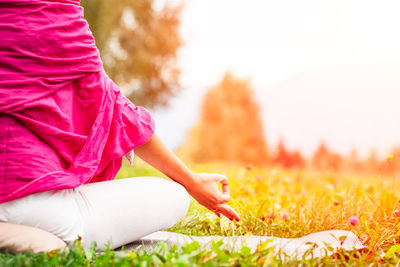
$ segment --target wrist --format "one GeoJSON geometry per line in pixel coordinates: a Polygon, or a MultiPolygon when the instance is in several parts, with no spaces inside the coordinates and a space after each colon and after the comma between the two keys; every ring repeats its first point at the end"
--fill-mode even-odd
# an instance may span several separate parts
{"type": "Polygon", "coordinates": [[[196,185],[197,180],[196,178],[197,174],[194,172],[188,169],[186,170],[182,176],[182,180],[181,184],[188,190],[196,185]]]}

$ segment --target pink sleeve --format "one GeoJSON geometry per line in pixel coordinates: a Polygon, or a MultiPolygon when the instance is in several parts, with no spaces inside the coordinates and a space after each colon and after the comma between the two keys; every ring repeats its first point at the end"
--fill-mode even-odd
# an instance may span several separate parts
{"type": "Polygon", "coordinates": [[[0,157],[0,203],[20,198],[33,193],[56,189],[75,188],[85,183],[114,179],[122,164],[122,157],[133,149],[147,142],[154,133],[154,122],[150,114],[145,108],[136,106],[123,96],[118,87],[105,73],[100,56],[93,37],[78,0],[49,1],[11,0],[5,2],[0,13],[0,88],[0,157]]]}
{"type": "Polygon", "coordinates": [[[112,123],[110,126],[108,137],[102,154],[102,158],[99,165],[97,174],[89,181],[92,182],[113,179],[121,166],[122,157],[135,148],[149,141],[153,135],[155,130],[155,123],[149,111],[143,107],[139,106],[136,106],[121,93],[116,85],[114,85],[115,90],[118,90],[113,112],[112,123]]]}
{"type": "Polygon", "coordinates": [[[118,98],[117,103],[121,106],[121,111],[119,114],[120,118],[117,120],[121,120],[122,126],[120,130],[120,133],[116,136],[114,150],[117,154],[121,149],[123,156],[131,150],[149,141],[154,133],[155,128],[155,124],[153,119],[149,111],[143,107],[139,106],[135,106],[131,101],[121,94],[118,98]]]}

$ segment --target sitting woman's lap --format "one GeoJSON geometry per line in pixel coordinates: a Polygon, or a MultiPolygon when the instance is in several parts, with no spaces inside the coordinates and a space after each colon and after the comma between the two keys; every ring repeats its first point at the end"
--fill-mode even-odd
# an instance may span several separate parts
{"type": "Polygon", "coordinates": [[[172,181],[157,177],[136,177],[82,185],[78,188],[44,192],[35,194],[6,203],[0,204],[0,221],[37,227],[52,233],[67,242],[72,242],[80,236],[84,247],[89,247],[94,240],[100,248],[104,248],[109,244],[116,247],[129,243],[153,232],[171,227],[186,214],[190,203],[190,198],[183,186],[172,181]]]}

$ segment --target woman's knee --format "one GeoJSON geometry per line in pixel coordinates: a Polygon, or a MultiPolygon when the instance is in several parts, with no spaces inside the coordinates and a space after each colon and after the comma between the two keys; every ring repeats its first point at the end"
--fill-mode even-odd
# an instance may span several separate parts
{"type": "Polygon", "coordinates": [[[181,184],[172,181],[168,181],[168,193],[170,202],[168,204],[170,211],[170,215],[166,223],[166,228],[172,227],[174,225],[181,219],[186,216],[190,205],[190,197],[187,191],[181,184]]]}
{"type": "Polygon", "coordinates": [[[131,242],[139,238],[154,232],[166,229],[177,223],[180,219],[186,215],[190,204],[190,198],[185,188],[179,184],[170,180],[158,177],[137,177],[105,182],[84,186],[81,191],[89,203],[81,206],[90,207],[90,211],[84,216],[87,220],[84,226],[85,231],[84,238],[89,245],[93,240],[100,244],[106,244],[112,236],[113,246],[117,246],[131,242]]]}
{"type": "Polygon", "coordinates": [[[178,187],[177,192],[179,200],[180,198],[181,204],[180,208],[181,214],[180,218],[183,218],[187,214],[190,204],[191,199],[190,198],[189,194],[185,188],[185,187],[180,184],[176,183],[174,184],[178,187]]]}

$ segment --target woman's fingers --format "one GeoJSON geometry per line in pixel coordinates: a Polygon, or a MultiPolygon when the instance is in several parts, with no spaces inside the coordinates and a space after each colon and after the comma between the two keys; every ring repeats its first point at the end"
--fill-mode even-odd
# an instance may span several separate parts
{"type": "Polygon", "coordinates": [[[221,204],[217,206],[217,208],[216,212],[220,213],[227,217],[228,219],[233,220],[239,221],[240,220],[240,216],[238,215],[236,211],[227,204],[221,204]]]}
{"type": "Polygon", "coordinates": [[[229,202],[230,198],[230,196],[229,185],[228,180],[226,176],[220,175],[219,180],[218,178],[218,183],[221,183],[222,185],[222,192],[221,201],[222,203],[229,202]]]}
{"type": "Polygon", "coordinates": [[[239,215],[230,206],[226,204],[230,199],[230,193],[228,185],[228,180],[226,176],[217,174],[213,174],[201,173],[198,178],[201,182],[196,186],[189,187],[188,190],[190,193],[198,202],[212,211],[218,216],[224,215],[231,220],[235,220],[239,221],[240,219],[239,215]],[[222,193],[218,188],[219,183],[223,184],[222,185],[222,193]]]}

